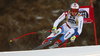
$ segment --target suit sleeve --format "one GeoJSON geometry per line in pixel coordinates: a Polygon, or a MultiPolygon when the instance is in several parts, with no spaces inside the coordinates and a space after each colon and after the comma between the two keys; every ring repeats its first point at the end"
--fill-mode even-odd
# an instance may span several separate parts
{"type": "Polygon", "coordinates": [[[78,19],[78,28],[77,33],[78,31],[79,35],[82,33],[83,23],[83,17],[81,15],[78,19]]]}
{"type": "Polygon", "coordinates": [[[60,22],[65,19],[65,14],[68,14],[66,13],[61,13],[63,14],[59,17],[58,18],[54,23],[53,27],[57,27],[60,22]]]}

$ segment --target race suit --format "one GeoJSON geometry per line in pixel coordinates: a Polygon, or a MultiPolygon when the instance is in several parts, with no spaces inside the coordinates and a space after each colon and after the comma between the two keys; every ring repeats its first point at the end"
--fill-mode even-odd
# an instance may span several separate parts
{"type": "Polygon", "coordinates": [[[64,35],[60,37],[60,40],[63,42],[69,38],[73,37],[71,36],[76,36],[77,37],[81,34],[83,25],[83,17],[79,12],[75,17],[71,16],[70,11],[70,10],[63,13],[62,14],[54,23],[53,27],[57,27],[58,25],[62,20],[66,19],[66,22],[60,26],[57,30],[57,33],[56,34],[52,33],[46,38],[50,38],[50,40],[52,40],[58,36],[60,34],[64,34],[64,35]]]}

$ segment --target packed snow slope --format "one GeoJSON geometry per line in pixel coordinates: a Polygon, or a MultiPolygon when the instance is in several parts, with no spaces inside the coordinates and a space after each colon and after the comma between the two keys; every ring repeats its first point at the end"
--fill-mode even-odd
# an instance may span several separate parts
{"type": "Polygon", "coordinates": [[[2,52],[1,51],[0,56],[100,56],[100,45],[96,46],[87,46],[75,47],[71,47],[61,48],[49,49],[39,50],[25,51],[21,51],[7,52],[2,52]]]}

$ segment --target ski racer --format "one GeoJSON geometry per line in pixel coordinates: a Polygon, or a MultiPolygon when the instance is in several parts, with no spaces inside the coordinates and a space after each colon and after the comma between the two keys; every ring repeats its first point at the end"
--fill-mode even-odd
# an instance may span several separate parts
{"type": "Polygon", "coordinates": [[[52,29],[52,33],[41,43],[44,44],[49,41],[54,39],[55,38],[60,34],[64,34],[64,35],[60,37],[61,38],[57,40],[54,44],[55,45],[59,46],[59,45],[69,38],[70,38],[71,42],[74,42],[77,37],[81,34],[83,25],[83,17],[79,12],[79,5],[76,3],[72,3],[71,5],[71,9],[62,13],[62,15],[55,21],[52,29]],[[66,19],[66,22],[57,29],[58,24],[63,20],[66,19]]]}

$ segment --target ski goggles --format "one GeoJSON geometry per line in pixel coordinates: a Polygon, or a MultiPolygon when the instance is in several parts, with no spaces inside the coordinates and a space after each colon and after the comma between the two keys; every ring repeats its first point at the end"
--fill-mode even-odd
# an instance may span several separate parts
{"type": "Polygon", "coordinates": [[[78,9],[71,9],[71,12],[78,12],[80,10],[78,9]]]}

